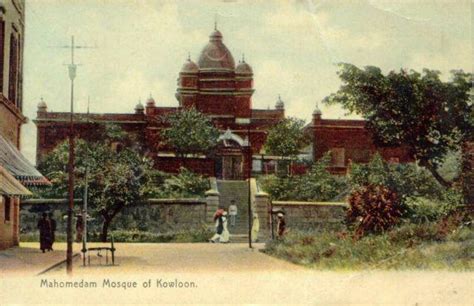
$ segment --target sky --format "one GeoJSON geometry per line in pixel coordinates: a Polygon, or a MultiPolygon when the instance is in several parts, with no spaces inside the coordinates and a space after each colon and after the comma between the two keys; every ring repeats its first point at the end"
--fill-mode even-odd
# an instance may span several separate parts
{"type": "MultiPolygon", "coordinates": [[[[32,121],[36,116],[37,105],[42,96],[50,111],[69,111],[70,87],[66,66],[70,61],[70,51],[55,47],[69,44],[73,34],[77,45],[91,46],[96,48],[76,50],[75,59],[79,64],[75,86],[75,110],[84,113],[90,96],[90,111],[98,113],[131,113],[140,98],[143,103],[152,94],[158,106],[178,106],[175,96],[178,73],[189,53],[196,62],[201,50],[207,43],[215,21],[224,38],[224,42],[233,55],[236,62],[245,54],[245,60],[253,67],[255,92],[252,101],[254,108],[273,108],[279,94],[285,103],[286,115],[309,120],[317,103],[340,87],[341,83],[337,75],[338,63],[344,62],[363,67],[369,65],[380,67],[384,72],[404,68],[420,71],[424,68],[439,70],[447,81],[451,69],[473,70],[472,1],[403,1],[367,0],[363,1],[311,0],[264,1],[224,0],[143,1],[123,0],[26,0],[26,14],[24,68],[24,114],[31,119],[22,129],[22,152],[34,163],[36,147],[36,127],[32,121]]],[[[324,118],[355,118],[336,106],[319,105],[324,118]]]]}

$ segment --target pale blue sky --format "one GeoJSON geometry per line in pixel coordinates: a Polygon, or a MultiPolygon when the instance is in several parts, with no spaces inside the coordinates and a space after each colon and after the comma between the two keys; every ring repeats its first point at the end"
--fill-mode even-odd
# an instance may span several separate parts
{"type": "MultiPolygon", "coordinates": [[[[42,95],[50,110],[66,112],[69,108],[69,82],[65,65],[70,60],[68,51],[49,47],[69,43],[71,35],[75,35],[77,44],[97,45],[98,49],[78,50],[76,58],[79,66],[76,84],[76,110],[84,112],[90,95],[92,112],[132,112],[139,98],[145,100],[151,91],[159,106],[176,106],[175,92],[178,73],[189,52],[195,61],[207,41],[217,13],[218,27],[224,36],[224,41],[237,62],[244,52],[246,60],[253,68],[255,89],[252,105],[256,108],[273,107],[279,93],[286,104],[287,114],[309,120],[316,103],[339,88],[340,82],[336,74],[338,62],[349,62],[360,66],[375,65],[386,71],[403,68],[420,70],[424,67],[441,70],[446,77],[451,69],[473,70],[471,1],[238,1],[196,1],[42,0],[27,0],[24,84],[25,114],[32,120],[36,115],[36,105],[42,95]]],[[[33,161],[35,154],[36,128],[32,122],[23,127],[23,153],[33,161]]],[[[321,106],[325,118],[342,118],[345,113],[338,108],[321,106]]]]}

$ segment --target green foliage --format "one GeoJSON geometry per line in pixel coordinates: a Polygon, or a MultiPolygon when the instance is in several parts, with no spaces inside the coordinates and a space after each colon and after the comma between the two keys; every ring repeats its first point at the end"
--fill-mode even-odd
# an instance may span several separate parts
{"type": "Polygon", "coordinates": [[[387,186],[391,190],[395,191],[401,202],[404,212],[404,217],[414,222],[422,222],[433,221],[448,215],[460,208],[463,204],[463,199],[462,192],[455,187],[445,189],[439,184],[427,170],[416,166],[415,164],[387,164],[377,153],[372,160],[367,164],[353,164],[350,174],[349,179],[352,188],[357,188],[371,184],[387,186]]]}
{"type": "Polygon", "coordinates": [[[193,108],[185,109],[167,115],[162,118],[163,120],[169,127],[163,130],[162,135],[165,141],[166,145],[173,149],[177,154],[183,156],[187,154],[207,154],[216,146],[219,135],[219,131],[215,128],[209,118],[193,108]]]}
{"type": "Polygon", "coordinates": [[[213,235],[212,231],[203,226],[197,229],[189,230],[184,230],[162,234],[150,232],[135,230],[116,230],[111,232],[111,235],[113,235],[116,242],[134,242],[141,243],[139,242],[159,243],[172,242],[185,243],[192,242],[190,243],[201,242],[207,242],[209,238],[213,235]]]}
{"type": "MultiPolygon", "coordinates": [[[[138,204],[143,200],[147,185],[152,181],[152,162],[133,150],[127,147],[117,151],[112,144],[118,139],[108,139],[103,142],[87,142],[80,139],[76,141],[75,153],[76,157],[75,164],[75,182],[74,197],[83,198],[86,176],[86,172],[88,172],[89,213],[97,219],[103,220],[103,234],[106,235],[107,229],[113,219],[124,207],[138,204]]],[[[38,190],[39,196],[46,198],[67,198],[68,172],[66,166],[68,162],[68,142],[64,142],[56,147],[38,166],[39,170],[46,174],[54,185],[49,188],[38,190]]],[[[116,128],[110,128],[116,136],[120,134],[116,128]]]]}
{"type": "Polygon", "coordinates": [[[454,213],[462,208],[464,204],[463,193],[456,188],[451,188],[442,192],[438,198],[414,197],[407,197],[405,203],[405,217],[414,222],[418,223],[438,220],[454,213]]]}
{"type": "Polygon", "coordinates": [[[369,235],[355,241],[347,232],[307,232],[293,231],[280,240],[274,240],[267,243],[264,252],[273,256],[299,264],[318,269],[358,270],[375,269],[438,269],[461,270],[474,270],[474,232],[472,228],[466,227],[460,227],[448,235],[440,235],[435,223],[423,224],[405,224],[381,235],[369,235]]]}
{"type": "Polygon", "coordinates": [[[462,156],[461,151],[451,151],[449,152],[448,152],[444,161],[440,166],[439,168],[439,172],[443,177],[444,178],[449,181],[457,181],[459,178],[461,174],[461,170],[462,156]]]}
{"type": "Polygon", "coordinates": [[[392,71],[384,76],[378,67],[369,66],[362,70],[352,64],[341,64],[341,70],[339,74],[343,84],[339,90],[325,99],[325,103],[340,104],[349,111],[362,115],[367,121],[367,127],[373,132],[375,143],[379,145],[404,145],[421,166],[426,167],[442,185],[447,186],[451,185],[437,171],[449,151],[458,150],[461,144],[465,141],[472,138],[474,127],[472,118],[473,106],[469,101],[469,93],[473,79],[472,74],[461,71],[452,71],[452,80],[448,82],[441,81],[439,71],[424,69],[422,74],[412,70],[408,72],[403,69],[399,72],[392,71]]]}
{"type": "Polygon", "coordinates": [[[327,170],[330,160],[330,156],[326,155],[322,158],[313,164],[309,172],[303,175],[297,175],[285,177],[278,177],[273,175],[258,177],[259,183],[262,189],[269,194],[275,200],[289,200],[312,201],[330,201],[347,189],[347,183],[344,177],[339,177],[331,175],[327,170]]]}
{"type": "MultiPolygon", "coordinates": [[[[136,230],[112,230],[109,235],[114,237],[114,241],[118,243],[165,243],[169,242],[188,243],[207,242],[209,238],[213,235],[212,231],[204,227],[194,230],[184,230],[176,232],[164,233],[158,233],[136,230]]],[[[29,233],[21,234],[21,242],[39,242],[39,233],[35,232],[29,233]]],[[[96,232],[92,232],[89,238],[88,242],[100,242],[102,237],[96,232]]],[[[66,234],[56,234],[56,242],[66,242],[66,234]]]]}
{"type": "Polygon", "coordinates": [[[355,224],[355,229],[356,237],[360,237],[372,233],[381,233],[391,228],[399,222],[402,215],[402,208],[396,193],[381,185],[376,185],[370,184],[353,191],[348,199],[349,207],[346,218],[349,224],[355,224]]]}
{"type": "Polygon", "coordinates": [[[203,197],[206,191],[210,188],[208,179],[187,169],[182,167],[177,175],[164,175],[160,177],[160,183],[150,187],[147,191],[148,198],[174,198],[197,197],[203,197]]]}
{"type": "Polygon", "coordinates": [[[387,186],[390,189],[396,192],[402,203],[409,197],[426,197],[432,199],[437,199],[441,197],[442,192],[442,188],[433,177],[430,173],[414,164],[389,164],[383,160],[381,156],[377,153],[369,163],[365,164],[353,164],[350,173],[349,180],[353,189],[371,184],[387,186]]]}
{"type": "Polygon", "coordinates": [[[297,156],[300,150],[307,142],[307,140],[303,132],[304,120],[291,117],[289,117],[282,120],[270,129],[265,144],[265,148],[267,153],[280,156],[291,157],[297,156]]]}

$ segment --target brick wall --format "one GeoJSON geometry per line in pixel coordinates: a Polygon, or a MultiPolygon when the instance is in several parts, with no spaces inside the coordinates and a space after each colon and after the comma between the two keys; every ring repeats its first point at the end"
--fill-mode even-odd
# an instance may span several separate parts
{"type": "Polygon", "coordinates": [[[5,217],[5,212],[6,198],[0,195],[0,250],[13,246],[18,245],[19,241],[19,233],[18,229],[19,215],[19,198],[10,198],[10,209],[9,213],[11,218],[7,221],[5,217]]]}
{"type": "Polygon", "coordinates": [[[366,163],[370,161],[375,153],[379,153],[385,160],[395,162],[405,163],[414,161],[407,148],[398,146],[396,147],[380,147],[375,145],[370,131],[365,128],[365,121],[361,120],[344,120],[322,119],[319,117],[315,117],[311,126],[313,141],[313,156],[315,160],[319,159],[327,152],[331,152],[332,158],[332,165],[329,170],[333,173],[338,174],[344,174],[350,163],[366,163]]]}
{"type": "MultiPolygon", "coordinates": [[[[125,208],[115,217],[110,229],[113,230],[118,227],[125,230],[135,230],[135,229],[157,233],[170,233],[183,230],[200,229],[202,225],[206,223],[207,205],[206,200],[195,198],[189,198],[185,199],[151,199],[149,203],[125,208]]],[[[57,234],[66,234],[66,223],[63,217],[66,213],[67,209],[67,204],[58,204],[54,205],[42,204],[23,204],[20,213],[22,233],[37,233],[36,225],[40,217],[42,211],[52,212],[57,223],[57,234]]],[[[95,231],[100,231],[101,222],[99,222],[99,219],[89,222],[89,229],[95,231]]],[[[79,210],[80,206],[76,204],[76,210],[79,210]]]]}
{"type": "MultiPolygon", "coordinates": [[[[275,212],[281,210],[285,212],[285,218],[288,229],[309,230],[334,229],[340,228],[344,219],[347,204],[340,202],[309,202],[287,201],[272,201],[272,211],[275,212]]],[[[273,214],[273,222],[275,230],[277,222],[275,213],[273,214]]]]}

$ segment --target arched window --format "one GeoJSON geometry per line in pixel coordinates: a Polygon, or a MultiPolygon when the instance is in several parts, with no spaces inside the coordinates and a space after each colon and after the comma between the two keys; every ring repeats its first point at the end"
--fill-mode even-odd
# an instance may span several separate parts
{"type": "Polygon", "coordinates": [[[13,104],[17,105],[17,93],[18,71],[18,45],[16,37],[13,32],[10,37],[10,54],[9,59],[10,57],[9,68],[9,79],[8,98],[13,104]]]}

